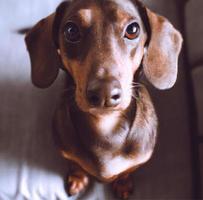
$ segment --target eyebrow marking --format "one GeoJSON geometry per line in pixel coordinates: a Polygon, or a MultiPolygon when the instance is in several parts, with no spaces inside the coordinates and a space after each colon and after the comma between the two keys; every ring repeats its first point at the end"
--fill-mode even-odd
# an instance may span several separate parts
{"type": "Polygon", "coordinates": [[[92,10],[90,9],[80,9],[78,13],[81,19],[83,24],[86,26],[90,25],[92,21],[92,10]]]}

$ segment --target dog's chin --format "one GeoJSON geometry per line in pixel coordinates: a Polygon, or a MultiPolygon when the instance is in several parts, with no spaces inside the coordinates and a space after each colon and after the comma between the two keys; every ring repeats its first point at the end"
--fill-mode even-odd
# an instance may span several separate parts
{"type": "Polygon", "coordinates": [[[80,111],[88,114],[95,115],[105,115],[112,114],[114,112],[122,112],[126,110],[131,104],[132,100],[132,96],[131,95],[127,96],[126,94],[125,98],[123,98],[120,104],[115,107],[97,107],[91,106],[88,102],[84,100],[84,97],[80,98],[82,97],[76,95],[75,98],[75,104],[80,111]]]}
{"type": "Polygon", "coordinates": [[[106,115],[110,114],[114,112],[118,112],[124,110],[122,109],[118,107],[119,108],[90,108],[88,109],[88,113],[92,115],[106,115]]]}
{"type": "Polygon", "coordinates": [[[105,115],[112,114],[114,112],[121,112],[125,110],[130,105],[125,106],[123,105],[118,105],[118,106],[111,108],[113,107],[93,107],[86,105],[88,106],[82,105],[81,105],[78,103],[77,102],[77,106],[79,110],[85,113],[90,114],[95,116],[100,115],[105,115]]]}

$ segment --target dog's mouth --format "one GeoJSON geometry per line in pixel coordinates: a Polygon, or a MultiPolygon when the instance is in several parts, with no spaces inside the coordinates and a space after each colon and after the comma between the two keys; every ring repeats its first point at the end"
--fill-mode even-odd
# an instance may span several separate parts
{"type": "Polygon", "coordinates": [[[118,112],[123,111],[130,105],[132,98],[132,97],[130,94],[129,97],[126,95],[122,95],[121,99],[118,104],[113,104],[116,106],[108,106],[103,103],[102,105],[94,105],[90,104],[88,98],[83,96],[82,94],[77,95],[77,92],[75,92],[75,97],[74,95],[75,102],[75,106],[77,106],[77,108],[83,112],[94,115],[100,115],[109,114],[113,112],[118,112]]]}
{"type": "Polygon", "coordinates": [[[108,108],[102,107],[104,108],[92,107],[81,107],[78,103],[77,105],[78,109],[83,112],[94,116],[105,115],[112,114],[110,113],[116,112],[120,112],[122,110],[121,107],[113,108],[108,108]]]}
{"type": "Polygon", "coordinates": [[[102,107],[104,108],[89,107],[87,110],[87,112],[93,115],[100,115],[109,114],[113,112],[117,112],[121,111],[121,109],[119,106],[116,108],[110,108],[102,107]]]}
{"type": "Polygon", "coordinates": [[[115,111],[119,111],[122,110],[122,105],[120,104],[116,105],[118,106],[110,107],[104,105],[102,106],[95,106],[90,104],[87,98],[77,98],[77,96],[75,96],[75,104],[78,108],[79,109],[84,112],[87,113],[94,114],[92,115],[99,114],[107,114],[115,111]]]}
{"type": "Polygon", "coordinates": [[[130,84],[128,88],[127,84],[122,87],[120,83],[116,80],[117,81],[114,80],[109,82],[109,83],[104,81],[102,82],[93,82],[93,84],[89,87],[82,87],[82,85],[72,84],[66,89],[66,94],[68,101],[69,99],[68,104],[71,106],[76,106],[80,111],[94,115],[101,115],[110,113],[114,112],[123,111],[130,105],[133,95],[132,94],[132,87],[130,84]]]}

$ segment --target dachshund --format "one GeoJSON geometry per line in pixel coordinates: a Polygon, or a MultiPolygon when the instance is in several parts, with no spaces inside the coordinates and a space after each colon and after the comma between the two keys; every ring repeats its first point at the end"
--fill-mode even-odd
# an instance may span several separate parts
{"type": "Polygon", "coordinates": [[[31,74],[33,85],[42,88],[47,88],[55,81],[60,68],[66,72],[66,93],[61,97],[61,101],[56,110],[53,121],[53,128],[54,138],[62,156],[70,161],[70,170],[65,185],[68,195],[75,195],[87,188],[92,177],[99,181],[110,183],[113,191],[117,197],[127,199],[133,190],[133,184],[132,173],[151,158],[156,142],[158,122],[154,107],[144,83],[140,80],[143,73],[146,78],[155,88],[163,90],[171,88],[176,83],[178,59],[182,44],[182,36],[167,19],[154,13],[137,0],[73,0],[62,2],[54,13],[38,22],[26,35],[25,39],[31,62],[31,74]]]}

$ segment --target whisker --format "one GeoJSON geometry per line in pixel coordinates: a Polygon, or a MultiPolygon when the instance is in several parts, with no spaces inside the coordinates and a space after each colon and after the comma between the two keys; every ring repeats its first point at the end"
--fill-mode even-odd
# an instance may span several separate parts
{"type": "Polygon", "coordinates": [[[131,85],[131,89],[138,88],[142,87],[141,86],[135,85],[131,85]]]}
{"type": "Polygon", "coordinates": [[[136,88],[140,88],[144,87],[143,84],[136,82],[132,82],[132,86],[131,84],[132,89],[136,88]]]}
{"type": "Polygon", "coordinates": [[[131,95],[132,97],[133,98],[137,101],[141,101],[141,99],[139,95],[133,94],[131,95]]]}
{"type": "Polygon", "coordinates": [[[141,86],[143,86],[143,84],[138,82],[132,82],[132,85],[141,86]]]}
{"type": "Polygon", "coordinates": [[[133,82],[131,83],[140,84],[140,82],[131,81],[133,82]]]}

